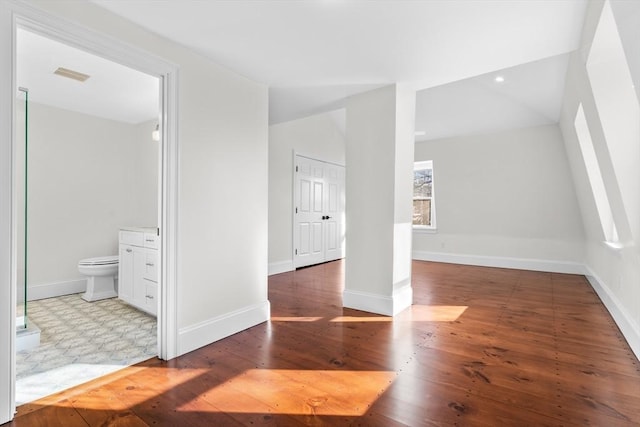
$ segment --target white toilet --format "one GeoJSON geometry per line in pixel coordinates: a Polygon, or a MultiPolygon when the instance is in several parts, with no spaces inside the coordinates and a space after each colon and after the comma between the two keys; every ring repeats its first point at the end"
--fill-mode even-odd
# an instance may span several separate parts
{"type": "Polygon", "coordinates": [[[117,293],[115,287],[115,279],[118,274],[119,257],[117,255],[91,258],[80,260],[78,264],[78,271],[82,274],[88,276],[86,291],[82,297],[85,300],[90,302],[109,298],[116,297],[117,293]]]}

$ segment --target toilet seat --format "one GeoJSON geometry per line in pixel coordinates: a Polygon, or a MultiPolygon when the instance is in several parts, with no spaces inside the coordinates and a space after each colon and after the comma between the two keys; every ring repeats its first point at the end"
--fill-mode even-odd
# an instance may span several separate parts
{"type": "Polygon", "coordinates": [[[119,260],[118,254],[113,256],[108,256],[96,257],[84,259],[79,261],[78,265],[85,266],[92,266],[109,265],[118,264],[119,260]]]}

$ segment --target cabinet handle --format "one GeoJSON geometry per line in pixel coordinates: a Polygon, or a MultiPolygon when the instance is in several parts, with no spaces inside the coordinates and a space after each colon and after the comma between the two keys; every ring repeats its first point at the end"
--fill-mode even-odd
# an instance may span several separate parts
{"type": "Polygon", "coordinates": [[[132,251],[132,249],[128,248],[127,247],[126,252],[131,253],[132,251]]]}
{"type": "Polygon", "coordinates": [[[146,242],[153,242],[156,240],[154,239],[145,239],[146,242]]]}
{"type": "Polygon", "coordinates": [[[152,263],[146,263],[146,266],[152,267],[155,265],[152,263]]]}
{"type": "Polygon", "coordinates": [[[154,297],[150,295],[146,295],[146,298],[150,299],[154,299],[154,297]]]}

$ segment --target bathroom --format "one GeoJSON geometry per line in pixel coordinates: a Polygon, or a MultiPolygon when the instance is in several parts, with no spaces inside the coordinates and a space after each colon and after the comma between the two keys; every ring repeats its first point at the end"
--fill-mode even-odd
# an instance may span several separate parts
{"type": "MultiPolygon", "coordinates": [[[[71,311],[68,323],[42,332],[40,347],[46,348],[48,340],[54,339],[56,347],[64,347],[75,339],[69,334],[87,319],[87,313],[95,314],[118,299],[114,298],[89,302],[80,299],[87,289],[87,276],[79,272],[79,261],[91,258],[119,255],[119,230],[124,227],[145,227],[155,231],[158,221],[159,165],[160,145],[156,131],[159,114],[159,83],[158,79],[19,28],[17,42],[17,86],[22,87],[16,98],[16,123],[27,123],[16,127],[17,204],[20,208],[16,215],[17,253],[18,318],[26,312],[27,323],[37,323],[34,316],[39,305],[67,303],[66,312],[71,311]],[[81,74],[62,75],[53,73],[60,67],[81,74]],[[67,338],[67,344],[59,344],[67,338]]],[[[118,311],[132,308],[119,301],[118,311]]],[[[147,325],[156,319],[143,313],[147,325]]],[[[117,275],[113,275],[114,292],[118,290],[117,275]]],[[[99,335],[99,331],[83,330],[84,334],[99,335]]],[[[63,362],[74,363],[78,358],[67,357],[63,362]]],[[[18,392],[22,375],[18,365],[18,392]]],[[[18,363],[29,358],[18,356],[18,363]]],[[[124,360],[128,350],[123,347],[124,360]]]]}

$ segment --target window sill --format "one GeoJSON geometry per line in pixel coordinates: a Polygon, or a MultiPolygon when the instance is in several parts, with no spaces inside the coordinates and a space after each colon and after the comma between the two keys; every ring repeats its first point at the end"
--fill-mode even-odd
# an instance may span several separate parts
{"type": "Polygon", "coordinates": [[[436,234],[437,232],[437,228],[435,227],[417,226],[413,226],[413,232],[416,232],[422,234],[436,234]]]}
{"type": "Polygon", "coordinates": [[[620,242],[604,241],[603,242],[606,247],[607,247],[616,251],[620,251],[620,250],[624,249],[625,245],[624,244],[620,242]]]}

